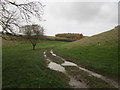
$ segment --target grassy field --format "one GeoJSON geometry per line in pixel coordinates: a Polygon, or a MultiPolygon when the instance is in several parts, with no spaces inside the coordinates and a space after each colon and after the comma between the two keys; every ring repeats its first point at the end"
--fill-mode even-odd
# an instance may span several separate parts
{"type": "MultiPolygon", "coordinates": [[[[113,29],[113,30],[89,37],[86,37],[80,40],[69,43],[68,42],[54,41],[42,41],[36,46],[36,50],[32,50],[32,45],[22,38],[18,37],[17,40],[12,39],[12,41],[10,40],[3,40],[2,55],[2,66],[3,76],[2,78],[3,88],[64,88],[69,87],[68,83],[68,79],[64,74],[51,70],[46,67],[46,63],[44,58],[43,55],[43,51],[47,49],[54,48],[54,50],[58,55],[62,56],[68,60],[70,60],[76,63],[81,66],[110,77],[116,80],[118,75],[118,63],[120,66],[120,62],[118,62],[118,33],[117,29],[113,29]]],[[[91,87],[96,87],[98,86],[94,86],[94,82],[99,84],[100,81],[94,80],[87,77],[86,78],[84,74],[83,75],[86,79],[90,79],[91,83],[91,87]]],[[[80,74],[81,73],[80,75],[82,75],[81,70],[80,74]]]]}
{"type": "Polygon", "coordinates": [[[118,73],[118,63],[120,66],[120,62],[118,62],[118,31],[117,29],[113,29],[113,30],[96,35],[89,37],[84,38],[80,40],[67,44],[61,46],[54,49],[55,52],[60,55],[69,60],[73,60],[71,61],[75,62],[81,66],[92,70],[94,71],[110,77],[114,79],[117,79],[118,73]]]}
{"type": "Polygon", "coordinates": [[[64,74],[51,70],[46,67],[45,59],[43,57],[43,52],[46,48],[50,48],[58,46],[65,44],[65,42],[51,41],[45,41],[40,44],[40,43],[37,45],[36,50],[33,51],[31,45],[29,44],[20,44],[19,42],[13,41],[9,41],[3,40],[3,44],[2,65],[3,63],[2,69],[3,73],[2,71],[3,76],[2,83],[3,88],[62,88],[69,87],[66,81],[67,81],[68,78],[65,77],[64,74]],[[65,79],[60,79],[63,78],[65,79]]]}

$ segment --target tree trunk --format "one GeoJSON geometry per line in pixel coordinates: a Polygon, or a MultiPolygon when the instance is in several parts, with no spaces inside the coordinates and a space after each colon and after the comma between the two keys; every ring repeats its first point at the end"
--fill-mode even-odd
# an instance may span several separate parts
{"type": "Polygon", "coordinates": [[[33,50],[35,50],[35,46],[37,45],[33,45],[33,50]]]}

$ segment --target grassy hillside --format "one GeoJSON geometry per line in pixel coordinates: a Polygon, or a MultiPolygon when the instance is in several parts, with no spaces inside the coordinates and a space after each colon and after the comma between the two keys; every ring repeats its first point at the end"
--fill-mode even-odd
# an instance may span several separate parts
{"type": "Polygon", "coordinates": [[[78,40],[63,46],[64,47],[73,48],[71,47],[80,46],[88,46],[97,45],[101,45],[110,43],[114,43],[115,44],[116,43],[117,45],[118,37],[118,29],[112,29],[112,30],[98,34],[90,37],[86,37],[80,40],[78,40]]]}
{"type": "Polygon", "coordinates": [[[69,60],[71,60],[77,63],[81,66],[92,70],[107,76],[117,79],[118,73],[118,63],[120,64],[120,62],[118,62],[118,33],[118,29],[115,29],[105,32],[89,37],[84,38],[80,40],[72,42],[68,44],[66,44],[56,48],[55,51],[58,54],[64,57],[69,60]]]}
{"type": "Polygon", "coordinates": [[[65,77],[62,73],[56,72],[47,68],[45,60],[43,57],[43,51],[47,49],[45,48],[50,48],[62,45],[63,44],[65,44],[65,42],[51,41],[45,41],[37,45],[36,50],[33,51],[31,45],[27,43],[28,44],[22,44],[19,42],[13,41],[9,41],[3,40],[2,57],[2,75],[3,73],[2,80],[2,84],[3,88],[62,88],[69,87],[66,81],[67,81],[65,77]],[[65,79],[60,79],[63,78],[65,79]]]}

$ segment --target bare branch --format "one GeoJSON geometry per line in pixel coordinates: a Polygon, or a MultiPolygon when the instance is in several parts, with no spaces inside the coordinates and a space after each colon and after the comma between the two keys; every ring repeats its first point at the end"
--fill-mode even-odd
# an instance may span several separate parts
{"type": "Polygon", "coordinates": [[[42,40],[44,35],[43,34],[44,30],[43,27],[42,27],[38,25],[28,25],[21,27],[24,31],[23,34],[24,32],[27,38],[31,43],[33,47],[33,51],[34,50],[36,45],[39,41],[41,38],[42,40]]]}
{"type": "Polygon", "coordinates": [[[36,1],[23,3],[16,3],[15,1],[7,0],[0,0],[0,23],[2,26],[4,30],[4,31],[8,31],[8,30],[13,32],[13,27],[17,27],[20,26],[20,21],[28,23],[29,23],[33,22],[31,21],[31,17],[34,16],[40,20],[41,22],[41,17],[43,14],[43,7],[44,9],[45,5],[43,5],[39,2],[36,1]]]}

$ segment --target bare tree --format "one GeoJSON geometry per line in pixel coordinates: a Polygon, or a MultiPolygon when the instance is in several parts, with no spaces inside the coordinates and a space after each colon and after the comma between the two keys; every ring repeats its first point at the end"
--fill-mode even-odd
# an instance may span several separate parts
{"type": "Polygon", "coordinates": [[[44,35],[44,31],[43,27],[42,27],[38,25],[28,25],[21,27],[23,28],[25,32],[24,32],[27,38],[31,43],[33,47],[33,50],[35,50],[35,47],[40,40],[41,39],[43,39],[44,35]]]}
{"type": "Polygon", "coordinates": [[[16,21],[17,21],[18,17],[16,15],[16,11],[12,11],[14,12],[7,12],[1,13],[2,17],[1,18],[0,24],[2,25],[3,31],[3,32],[6,31],[4,32],[9,32],[9,31],[13,33],[14,34],[13,30],[14,26],[18,26],[19,27],[16,21]]]}
{"type": "Polygon", "coordinates": [[[7,32],[9,31],[13,33],[14,33],[13,30],[13,28],[17,26],[17,27],[21,26],[19,25],[21,20],[21,22],[31,23],[32,21],[31,22],[31,17],[34,16],[39,20],[41,20],[41,15],[43,15],[43,7],[46,5],[42,5],[40,2],[36,1],[29,2],[29,0],[0,0],[0,24],[3,28],[3,31],[7,32]]]}

